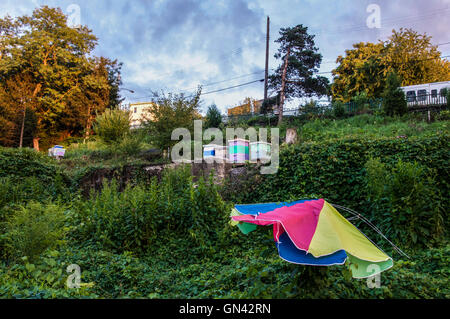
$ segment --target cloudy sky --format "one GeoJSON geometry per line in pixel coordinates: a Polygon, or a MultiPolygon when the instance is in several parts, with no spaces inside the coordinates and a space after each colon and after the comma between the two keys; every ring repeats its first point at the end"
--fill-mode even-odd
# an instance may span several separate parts
{"type": "MultiPolygon", "coordinates": [[[[0,4],[0,16],[30,15],[34,8],[41,5],[60,7],[75,22],[79,21],[93,30],[100,40],[95,54],[119,60],[124,63],[122,76],[124,88],[134,90],[134,95],[127,91],[122,91],[128,102],[148,101],[152,91],[159,90],[190,94],[199,84],[203,85],[203,92],[208,93],[264,78],[266,23],[267,15],[271,18],[270,68],[276,68],[280,62],[272,58],[277,49],[275,40],[281,27],[290,27],[301,24],[309,27],[311,33],[316,35],[316,44],[323,56],[321,71],[325,75],[335,67],[335,59],[356,42],[374,42],[380,39],[385,40],[393,28],[409,27],[432,36],[443,55],[450,55],[450,33],[450,0],[280,0],[82,0],[2,0],[0,4]],[[376,12],[368,10],[377,4],[380,10],[381,28],[369,28],[366,20],[376,12]]],[[[229,106],[235,106],[247,96],[259,99],[263,97],[263,83],[257,82],[252,84],[204,95],[203,100],[204,110],[211,103],[216,103],[224,113],[229,106]]]]}

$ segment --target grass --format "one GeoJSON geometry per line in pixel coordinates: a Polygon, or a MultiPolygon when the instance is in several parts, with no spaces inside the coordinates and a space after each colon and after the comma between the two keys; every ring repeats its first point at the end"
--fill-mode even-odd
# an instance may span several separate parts
{"type": "Polygon", "coordinates": [[[426,136],[449,133],[450,125],[450,121],[446,120],[429,123],[415,119],[411,117],[393,118],[365,114],[346,119],[338,120],[318,120],[311,121],[299,127],[299,134],[302,141],[320,141],[326,139],[347,139],[364,137],[371,138],[391,137],[396,138],[400,138],[422,136],[426,136]]]}

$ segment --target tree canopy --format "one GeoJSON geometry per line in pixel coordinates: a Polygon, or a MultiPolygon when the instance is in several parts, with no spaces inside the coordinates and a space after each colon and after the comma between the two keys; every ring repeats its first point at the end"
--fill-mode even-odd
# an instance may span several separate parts
{"type": "MultiPolygon", "coordinates": [[[[67,18],[60,9],[44,6],[35,10],[31,16],[22,16],[15,19],[8,17],[0,19],[0,86],[4,87],[3,91],[7,93],[7,81],[15,76],[30,77],[27,83],[32,89],[23,91],[22,100],[26,101],[27,107],[32,107],[37,119],[37,125],[35,139],[44,138],[57,138],[63,135],[68,136],[80,134],[84,131],[89,135],[96,112],[102,112],[110,103],[110,91],[113,86],[111,76],[117,68],[117,61],[112,61],[106,58],[92,56],[93,51],[97,44],[97,39],[90,29],[84,26],[72,28],[67,25],[67,18]]],[[[23,109],[23,105],[9,103],[12,97],[0,100],[2,108],[18,112],[23,109]]]]}
{"type": "MultiPolygon", "coordinates": [[[[269,78],[269,88],[277,93],[282,91],[280,104],[284,104],[284,99],[310,97],[314,95],[321,96],[328,94],[329,82],[326,77],[318,76],[319,68],[322,61],[322,55],[318,52],[318,48],[315,46],[314,35],[308,34],[308,28],[300,24],[291,28],[280,28],[280,38],[275,41],[280,44],[278,51],[275,55],[275,59],[282,59],[282,63],[269,78]]],[[[280,113],[280,121],[282,118],[282,110],[280,113]]]]}
{"type": "Polygon", "coordinates": [[[442,58],[437,46],[431,43],[431,37],[417,32],[411,29],[401,29],[399,31],[393,30],[392,34],[387,41],[380,41],[376,43],[358,43],[353,45],[353,49],[345,51],[345,56],[339,56],[337,60],[339,66],[333,71],[334,81],[332,88],[333,99],[341,101],[348,102],[359,93],[366,92],[369,98],[378,98],[382,96],[388,74],[394,72],[400,78],[402,86],[430,83],[450,80],[450,63],[442,58]]]}
{"type": "Polygon", "coordinates": [[[202,118],[199,112],[201,89],[199,88],[195,95],[187,96],[183,94],[165,93],[154,92],[151,106],[146,109],[146,114],[144,114],[144,127],[149,133],[149,137],[153,145],[163,150],[174,145],[177,141],[172,141],[172,131],[178,128],[185,128],[193,132],[194,124],[194,120],[202,118]]]}

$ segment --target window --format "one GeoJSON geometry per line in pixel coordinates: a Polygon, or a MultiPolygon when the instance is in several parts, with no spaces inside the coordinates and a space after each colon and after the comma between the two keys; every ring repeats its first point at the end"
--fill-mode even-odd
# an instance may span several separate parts
{"type": "Polygon", "coordinates": [[[407,97],[407,101],[410,102],[415,102],[416,100],[416,92],[414,91],[408,91],[406,95],[407,97]]]}
{"type": "Polygon", "coordinates": [[[137,113],[137,107],[134,108],[134,113],[137,113]]]}
{"type": "Polygon", "coordinates": [[[435,89],[431,91],[431,94],[432,98],[437,98],[438,94],[438,91],[435,89]]]}
{"type": "Polygon", "coordinates": [[[418,101],[426,101],[427,97],[427,90],[419,90],[418,93],[418,101]]]}

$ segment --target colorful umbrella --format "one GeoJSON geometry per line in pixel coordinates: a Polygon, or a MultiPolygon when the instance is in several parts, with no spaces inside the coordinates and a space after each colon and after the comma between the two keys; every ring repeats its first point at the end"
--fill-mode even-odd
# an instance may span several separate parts
{"type": "Polygon", "coordinates": [[[278,203],[247,205],[236,205],[231,217],[233,225],[237,225],[245,235],[256,229],[257,225],[264,226],[273,225],[273,235],[281,258],[294,264],[322,266],[343,265],[348,259],[353,278],[367,278],[393,267],[393,260],[373,243],[353,225],[347,220],[330,204],[322,199],[317,200],[306,200],[289,203],[278,203]]]}

